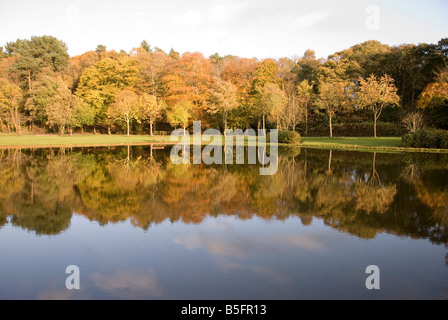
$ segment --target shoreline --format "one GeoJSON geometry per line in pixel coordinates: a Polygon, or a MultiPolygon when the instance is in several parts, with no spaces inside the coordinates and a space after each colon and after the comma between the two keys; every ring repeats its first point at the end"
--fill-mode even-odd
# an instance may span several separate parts
{"type": "MultiPolygon", "coordinates": [[[[171,142],[169,135],[162,136],[136,135],[127,136],[121,135],[83,135],[63,136],[47,134],[37,135],[6,135],[0,135],[0,149],[26,149],[49,148],[70,148],[93,147],[134,146],[155,146],[174,145],[180,142],[175,141],[171,142]],[[15,141],[8,143],[10,139],[15,141]],[[73,139],[72,143],[67,140],[73,139]]],[[[302,144],[296,145],[279,143],[278,146],[336,150],[378,152],[407,152],[430,153],[448,153],[448,149],[412,148],[408,148],[390,145],[381,145],[381,143],[391,142],[395,144],[402,141],[400,137],[382,137],[378,138],[362,137],[337,137],[333,139],[339,142],[326,142],[333,138],[325,137],[302,137],[302,144]],[[379,145],[364,145],[360,144],[344,143],[344,139],[351,142],[358,142],[370,143],[375,142],[379,145]],[[306,141],[309,139],[313,141],[306,141]]],[[[206,141],[202,141],[203,145],[213,144],[215,142],[206,141]]],[[[190,135],[191,139],[194,136],[190,135]]]]}

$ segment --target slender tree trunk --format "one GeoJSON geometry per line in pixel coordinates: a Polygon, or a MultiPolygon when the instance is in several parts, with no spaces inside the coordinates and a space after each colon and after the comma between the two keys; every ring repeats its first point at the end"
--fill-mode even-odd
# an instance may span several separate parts
{"type": "Polygon", "coordinates": [[[377,118],[375,113],[374,115],[374,136],[376,139],[377,135],[377,118]]]}
{"type": "Polygon", "coordinates": [[[153,124],[154,123],[150,122],[150,136],[153,136],[153,124]]]}
{"type": "Polygon", "coordinates": [[[31,71],[28,71],[28,78],[27,76],[28,82],[28,88],[31,93],[31,71]]]}
{"type": "Polygon", "coordinates": [[[186,126],[184,123],[183,130],[183,134],[185,137],[186,133],[186,126]]]}
{"type": "Polygon", "coordinates": [[[330,137],[333,137],[332,124],[332,117],[329,113],[329,121],[330,133],[330,137]]]}
{"type": "Polygon", "coordinates": [[[262,129],[265,130],[266,129],[265,126],[265,114],[263,114],[262,125],[263,125],[262,129]]]}
{"type": "Polygon", "coordinates": [[[224,135],[226,135],[227,123],[227,116],[225,112],[223,114],[223,124],[224,130],[223,128],[224,132],[224,135]]]}
{"type": "Polygon", "coordinates": [[[128,118],[127,120],[127,136],[131,135],[130,134],[130,122],[128,118]]]}
{"type": "Polygon", "coordinates": [[[308,136],[308,107],[306,107],[305,110],[305,136],[308,136]]]}

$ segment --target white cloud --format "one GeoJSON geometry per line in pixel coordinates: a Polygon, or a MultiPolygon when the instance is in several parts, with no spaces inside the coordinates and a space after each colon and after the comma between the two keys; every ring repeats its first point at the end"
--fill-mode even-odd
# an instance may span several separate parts
{"type": "Polygon", "coordinates": [[[201,12],[194,10],[190,10],[180,15],[175,17],[172,19],[173,23],[174,23],[181,26],[187,26],[189,27],[201,25],[204,20],[204,16],[201,12]]]}
{"type": "Polygon", "coordinates": [[[207,14],[208,18],[214,21],[222,21],[230,19],[235,17],[240,14],[248,7],[249,3],[247,2],[241,2],[237,3],[227,3],[212,5],[208,10],[207,14]]]}
{"type": "Polygon", "coordinates": [[[322,12],[318,13],[308,13],[304,15],[301,15],[293,19],[291,26],[294,27],[304,28],[308,28],[312,27],[321,22],[322,22],[331,16],[331,12],[322,12]]]}
{"type": "Polygon", "coordinates": [[[162,292],[158,285],[154,270],[148,270],[147,272],[135,271],[118,271],[114,276],[106,276],[99,273],[93,274],[93,279],[99,288],[121,298],[128,299],[144,299],[152,297],[160,296],[162,292]]]}

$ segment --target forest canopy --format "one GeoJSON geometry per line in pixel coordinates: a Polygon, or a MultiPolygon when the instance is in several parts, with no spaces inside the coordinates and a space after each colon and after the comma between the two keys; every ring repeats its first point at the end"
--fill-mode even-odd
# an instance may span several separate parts
{"type": "Polygon", "coordinates": [[[151,134],[170,131],[177,127],[189,129],[193,120],[202,120],[202,127],[219,129],[276,128],[282,130],[294,130],[306,136],[401,136],[408,128],[402,124],[410,115],[420,114],[425,125],[448,130],[448,37],[433,44],[405,44],[398,46],[389,46],[373,40],[358,44],[324,58],[318,58],[310,48],[300,57],[272,59],[260,59],[216,54],[206,57],[198,52],[165,52],[144,40],[130,52],[109,50],[103,45],[98,45],[96,49],[74,57],[68,56],[66,43],[52,36],[35,36],[30,39],[18,39],[0,47],[0,132],[52,132],[61,134],[79,132],[151,134]]]}

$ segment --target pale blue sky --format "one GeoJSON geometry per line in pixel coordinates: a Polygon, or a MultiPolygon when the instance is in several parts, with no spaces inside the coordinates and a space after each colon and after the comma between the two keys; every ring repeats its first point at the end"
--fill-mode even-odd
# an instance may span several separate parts
{"type": "Polygon", "coordinates": [[[435,43],[443,37],[448,37],[448,0],[409,1],[403,0],[350,0],[334,1],[312,0],[305,1],[295,0],[171,0],[149,1],[128,0],[124,1],[86,0],[71,1],[51,0],[30,1],[26,0],[0,1],[0,46],[20,38],[29,38],[33,35],[52,35],[64,41],[68,46],[70,55],[74,56],[96,48],[97,44],[104,44],[109,49],[128,51],[145,39],[151,44],[167,51],[172,47],[179,52],[198,51],[207,56],[217,52],[222,55],[231,54],[243,57],[272,58],[301,56],[307,48],[315,50],[318,57],[323,57],[361,42],[374,39],[390,45],[398,45],[404,43],[435,43]]]}

